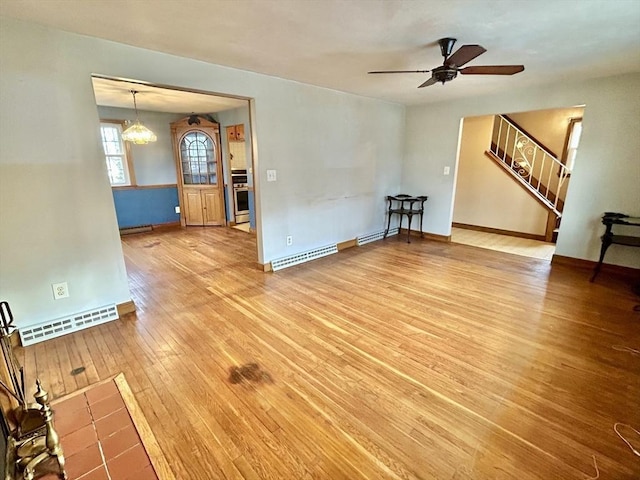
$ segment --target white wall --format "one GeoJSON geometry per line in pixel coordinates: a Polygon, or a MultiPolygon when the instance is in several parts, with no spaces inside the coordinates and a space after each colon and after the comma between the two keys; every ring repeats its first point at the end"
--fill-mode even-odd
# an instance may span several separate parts
{"type": "MultiPolygon", "coordinates": [[[[429,194],[429,209],[425,215],[424,231],[449,236],[451,226],[455,175],[443,176],[443,167],[456,165],[460,120],[465,117],[508,112],[586,105],[579,156],[568,190],[556,253],[560,255],[597,261],[603,229],[599,221],[604,211],[617,211],[640,215],[640,200],[638,151],[640,151],[640,97],[637,93],[640,86],[640,74],[630,74],[583,81],[567,82],[523,90],[506,90],[500,95],[489,95],[435,104],[411,106],[407,110],[405,161],[403,165],[403,190],[412,193],[429,194]]],[[[640,257],[638,250],[614,245],[607,254],[606,262],[640,268],[640,257]]],[[[455,88],[456,83],[452,83],[441,88],[455,88]]]]}
{"type": "Polygon", "coordinates": [[[537,140],[554,153],[557,159],[561,160],[562,158],[567,132],[571,119],[584,117],[584,107],[574,107],[576,108],[551,109],[532,111],[511,113],[507,113],[508,116],[537,140]]]}
{"type": "MultiPolygon", "coordinates": [[[[159,112],[152,112],[139,110],[139,117],[141,122],[156,134],[158,141],[143,145],[130,144],[131,155],[133,162],[137,185],[152,185],[175,184],[177,180],[170,127],[170,123],[185,117],[187,114],[178,114],[159,112]]],[[[122,120],[135,121],[135,111],[132,109],[98,106],[99,119],[122,120]]]]}
{"type": "Polygon", "coordinates": [[[258,222],[259,261],[266,261],[313,247],[350,239],[359,234],[381,229],[384,222],[384,195],[398,190],[400,183],[404,120],[403,106],[311,86],[41,27],[33,24],[2,18],[0,22],[0,59],[2,70],[0,81],[0,266],[0,296],[11,303],[21,327],[110,302],[121,303],[130,299],[112,198],[99,138],[98,117],[90,76],[94,73],[254,98],[252,103],[257,169],[253,179],[257,182],[258,222]],[[70,299],[53,301],[50,283],[69,281],[70,299]],[[278,182],[266,183],[267,168],[278,170],[278,182]],[[294,246],[286,247],[285,236],[293,235],[294,246]]]}
{"type": "Polygon", "coordinates": [[[484,154],[490,147],[494,116],[466,117],[463,122],[463,128],[460,146],[455,204],[453,218],[453,222],[545,236],[547,211],[510,176],[511,175],[484,154]]]}

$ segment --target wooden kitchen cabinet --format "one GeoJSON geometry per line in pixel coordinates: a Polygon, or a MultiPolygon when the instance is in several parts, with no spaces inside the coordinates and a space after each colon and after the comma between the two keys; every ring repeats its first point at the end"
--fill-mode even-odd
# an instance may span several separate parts
{"type": "Polygon", "coordinates": [[[224,207],[221,196],[217,192],[213,192],[204,190],[201,193],[203,212],[203,223],[205,226],[210,225],[219,225],[224,222],[224,218],[221,218],[221,215],[224,215],[224,207]]]}
{"type": "Polygon", "coordinates": [[[244,124],[240,124],[235,126],[235,135],[236,141],[245,141],[244,124]]]}
{"type": "Polygon", "coordinates": [[[202,195],[200,189],[183,189],[183,193],[184,199],[182,209],[186,225],[204,225],[204,214],[202,200],[202,195]]]}
{"type": "Polygon", "coordinates": [[[245,141],[244,124],[240,124],[226,127],[227,139],[228,142],[240,142],[245,141]]]}
{"type": "Polygon", "coordinates": [[[226,126],[227,141],[230,142],[234,142],[235,140],[235,126],[228,126],[227,128],[226,126]]]}
{"type": "Polygon", "coordinates": [[[195,188],[190,186],[183,189],[185,225],[190,226],[206,226],[221,225],[222,222],[221,215],[223,208],[220,197],[217,191],[213,191],[209,189],[195,188]]]}

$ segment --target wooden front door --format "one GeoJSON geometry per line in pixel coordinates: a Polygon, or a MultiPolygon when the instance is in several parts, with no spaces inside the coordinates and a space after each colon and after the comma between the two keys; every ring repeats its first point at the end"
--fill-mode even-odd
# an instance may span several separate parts
{"type": "Polygon", "coordinates": [[[199,118],[199,123],[188,124],[190,116],[171,124],[172,133],[178,176],[178,184],[181,207],[181,224],[191,226],[226,225],[224,204],[222,168],[220,145],[220,132],[218,124],[199,118]]]}

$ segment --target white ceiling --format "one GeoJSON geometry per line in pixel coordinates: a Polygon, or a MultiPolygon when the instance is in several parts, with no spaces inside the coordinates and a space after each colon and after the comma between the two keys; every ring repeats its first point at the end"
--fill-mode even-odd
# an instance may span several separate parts
{"type": "Polygon", "coordinates": [[[537,84],[607,76],[640,70],[640,0],[285,0],[46,0],[0,0],[0,13],[69,31],[141,47],[367,96],[409,104],[439,101],[537,84]],[[458,38],[458,44],[480,44],[489,51],[468,65],[525,64],[525,72],[512,76],[460,76],[449,84],[417,89],[429,74],[367,75],[368,70],[395,69],[430,69],[443,63],[436,40],[449,35],[458,38]]]}
{"type": "Polygon", "coordinates": [[[131,90],[137,91],[136,102],[139,110],[189,114],[194,113],[212,113],[242,107],[248,107],[247,100],[181,91],[156,87],[148,85],[101,78],[92,78],[97,105],[133,109],[133,99],[131,90]]]}

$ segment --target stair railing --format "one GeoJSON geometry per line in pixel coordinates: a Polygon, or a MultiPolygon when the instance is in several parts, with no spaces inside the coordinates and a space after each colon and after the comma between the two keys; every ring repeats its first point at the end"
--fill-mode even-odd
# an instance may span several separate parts
{"type": "Polygon", "coordinates": [[[494,126],[490,149],[493,154],[510,168],[522,182],[527,184],[540,195],[540,197],[557,211],[560,198],[564,194],[562,190],[566,180],[572,171],[544,147],[535,141],[503,115],[495,115],[494,126]]]}

